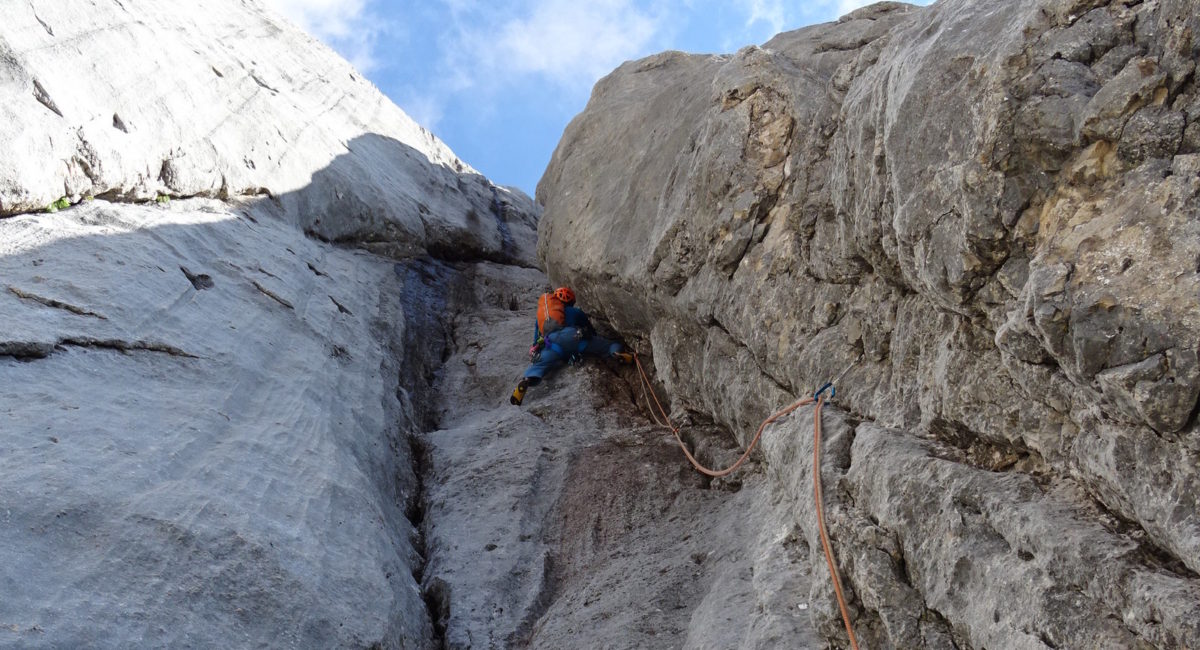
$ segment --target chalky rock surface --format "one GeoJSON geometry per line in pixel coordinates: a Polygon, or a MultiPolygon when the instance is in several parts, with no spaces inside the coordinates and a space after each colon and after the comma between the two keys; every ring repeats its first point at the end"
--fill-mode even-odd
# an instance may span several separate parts
{"type": "Polygon", "coordinates": [[[420,566],[415,531],[404,515],[417,493],[406,436],[415,425],[394,393],[404,358],[401,284],[390,263],[363,252],[338,250],[310,239],[268,212],[195,198],[165,207],[114,205],[99,200],[54,215],[18,216],[0,221],[1,378],[0,497],[0,645],[8,647],[212,647],[221,646],[422,647],[433,631],[412,572],[420,566]]]}
{"type": "Polygon", "coordinates": [[[520,191],[497,188],[456,157],[440,140],[418,125],[332,51],[251,1],[207,0],[182,4],[141,0],[3,1],[0,46],[0,183],[0,215],[41,210],[61,198],[73,203],[90,196],[118,200],[152,200],[161,196],[218,198],[265,194],[284,201],[293,221],[312,235],[335,242],[368,242],[374,250],[392,255],[419,255],[430,249],[445,255],[513,261],[530,258],[535,240],[526,227],[510,224],[487,207],[494,203],[519,203],[526,213],[533,205],[520,191]]]}
{"type": "MultiPolygon", "coordinates": [[[[676,410],[711,417],[747,441],[762,417],[849,367],[835,398],[851,424],[827,488],[832,532],[848,581],[856,626],[869,647],[928,648],[1200,647],[1200,433],[1195,416],[1200,383],[1200,95],[1194,71],[1200,50],[1200,4],[1192,0],[1022,0],[1010,2],[943,0],[927,8],[882,2],[831,23],[791,32],[727,57],[666,53],[624,65],[597,84],[587,108],[567,129],[537,192],[545,208],[538,249],[551,277],[569,284],[619,330],[649,347],[676,410]]],[[[783,500],[811,489],[800,435],[790,445],[766,445],[767,475],[783,500]]],[[[847,645],[827,581],[814,580],[814,622],[832,645],[847,645]]],[[[815,575],[825,572],[810,513],[799,513],[815,575]]]]}
{"type": "MultiPolygon", "coordinates": [[[[565,370],[529,390],[521,409],[508,404],[508,395],[524,367],[532,320],[529,309],[547,282],[541,272],[483,263],[425,268],[422,282],[447,289],[446,360],[437,380],[429,433],[423,436],[424,536],[428,559],[422,578],[434,619],[447,648],[693,648],[697,649],[817,647],[819,641],[808,615],[811,569],[798,559],[806,542],[793,514],[801,506],[772,498],[762,472],[711,483],[688,466],[669,431],[651,425],[634,403],[645,405],[632,368],[598,360],[565,370]]],[[[728,464],[740,453],[731,440],[709,437],[705,455],[728,464]]]]}
{"type": "Polygon", "coordinates": [[[521,192],[494,186],[419,127],[332,52],[250,2],[163,3],[138,0],[1,2],[0,6],[0,385],[0,646],[25,648],[254,647],[433,648],[440,644],[419,584],[425,549],[417,526],[422,503],[411,439],[424,428],[430,378],[441,360],[424,345],[440,303],[417,278],[430,259],[493,260],[531,268],[538,211],[521,192]]]}

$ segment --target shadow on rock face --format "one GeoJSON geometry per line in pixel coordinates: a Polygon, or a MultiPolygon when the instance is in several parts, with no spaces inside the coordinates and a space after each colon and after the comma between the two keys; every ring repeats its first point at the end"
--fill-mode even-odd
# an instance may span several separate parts
{"type": "Polygon", "coordinates": [[[418,559],[403,506],[416,490],[403,433],[414,428],[396,394],[403,319],[392,263],[361,251],[338,249],[303,236],[263,199],[237,206],[197,198],[164,205],[118,205],[99,200],[51,215],[29,215],[0,220],[0,309],[6,322],[0,337],[0,419],[0,551],[3,555],[0,645],[59,647],[201,644],[221,646],[236,638],[321,646],[426,639],[429,625],[411,576],[418,559]]]}
{"type": "Polygon", "coordinates": [[[347,152],[336,157],[329,165],[314,174],[306,187],[274,197],[285,211],[307,234],[329,242],[353,244],[390,257],[413,257],[427,254],[447,260],[483,259],[525,266],[535,266],[536,227],[540,209],[519,189],[498,187],[477,172],[452,169],[429,161],[423,153],[393,138],[373,133],[361,135],[346,143],[347,152]]]}
{"type": "Polygon", "coordinates": [[[537,212],[524,194],[496,187],[479,175],[432,164],[414,149],[388,137],[364,134],[300,190],[263,196],[128,203],[88,201],[53,214],[20,215],[0,220],[0,379],[7,388],[0,397],[0,551],[8,561],[0,571],[0,644],[62,647],[195,644],[221,646],[234,637],[315,647],[345,646],[426,647],[434,636],[414,575],[422,561],[407,514],[418,490],[407,435],[424,428],[422,401],[444,356],[442,323],[451,269],[459,260],[490,259],[531,267],[537,212]],[[402,257],[399,265],[372,252],[402,257]]]}

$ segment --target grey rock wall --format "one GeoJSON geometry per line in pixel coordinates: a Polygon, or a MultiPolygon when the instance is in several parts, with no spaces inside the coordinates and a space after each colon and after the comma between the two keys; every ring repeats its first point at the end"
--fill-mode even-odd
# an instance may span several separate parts
{"type": "MultiPolygon", "coordinates": [[[[1194,1],[1123,2],[1039,0],[1000,3],[944,0],[926,9],[882,2],[833,23],[790,32],[727,57],[666,53],[626,64],[598,83],[586,110],[569,125],[537,192],[545,210],[538,251],[553,279],[572,284],[618,328],[650,348],[677,410],[712,416],[746,440],[765,415],[851,366],[836,401],[858,425],[844,451],[837,489],[829,488],[834,534],[850,576],[858,624],[875,647],[1183,647],[1197,644],[1200,547],[1197,342],[1200,338],[1200,154],[1195,137],[1200,8],[1194,1]]],[[[815,608],[817,627],[840,645],[836,608],[815,608]]],[[[786,494],[806,488],[789,478],[776,486],[786,494]]],[[[796,517],[812,534],[810,515],[796,517]]]]}
{"type": "Polygon", "coordinates": [[[136,0],[0,2],[0,385],[0,646],[29,648],[228,647],[431,648],[439,639],[420,586],[426,551],[418,522],[422,503],[412,438],[430,421],[429,390],[441,353],[423,344],[436,339],[445,297],[414,279],[429,259],[502,261],[517,268],[533,266],[538,211],[522,192],[492,185],[401,112],[332,52],[251,2],[162,3],[136,0]]]}
{"type": "Polygon", "coordinates": [[[424,647],[432,629],[412,573],[420,564],[415,533],[405,514],[417,492],[406,436],[416,426],[394,393],[402,365],[400,286],[391,264],[365,253],[337,250],[312,240],[268,212],[196,198],[166,207],[114,205],[99,201],[55,214],[0,219],[0,312],[3,316],[0,466],[1,646],[16,647],[251,646],[424,647]]]}

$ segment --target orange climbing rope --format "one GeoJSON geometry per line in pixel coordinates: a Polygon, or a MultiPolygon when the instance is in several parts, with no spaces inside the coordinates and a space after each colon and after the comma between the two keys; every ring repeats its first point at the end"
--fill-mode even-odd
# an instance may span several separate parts
{"type": "Polygon", "coordinates": [[[712,470],[702,465],[689,451],[681,437],[679,429],[672,424],[665,410],[659,401],[639,358],[635,353],[634,358],[642,380],[644,388],[648,389],[654,401],[666,424],[665,426],[671,430],[685,455],[694,467],[700,472],[711,477],[718,478],[726,476],[737,470],[747,459],[753,450],[767,426],[787,414],[802,406],[813,403],[814,399],[810,397],[802,398],[784,409],[775,413],[763,421],[752,440],[745,451],[739,459],[729,467],[722,470],[712,470]]]}
{"type": "Polygon", "coordinates": [[[814,495],[819,533],[842,617],[853,650],[859,650],[851,623],[844,597],[839,573],[834,560],[833,551],[827,533],[823,509],[823,498],[821,484],[820,457],[821,443],[821,412],[825,399],[823,395],[817,399],[814,411],[813,472],[814,495]]]}
{"type": "MultiPolygon", "coordinates": [[[[824,516],[820,464],[821,432],[821,412],[826,398],[818,391],[817,397],[806,396],[766,418],[759,427],[754,437],[741,457],[729,467],[722,470],[712,470],[702,465],[687,448],[677,428],[670,422],[669,417],[659,401],[639,356],[635,352],[634,357],[641,378],[644,393],[648,391],[662,416],[666,428],[670,429],[687,458],[698,471],[706,475],[717,478],[725,476],[738,469],[750,455],[767,426],[798,408],[815,402],[814,413],[813,474],[815,503],[819,533],[832,580],[841,615],[853,650],[859,650],[845,601],[840,576],[828,536],[824,516]]],[[[657,424],[663,426],[651,410],[651,414],[657,424]]]]}

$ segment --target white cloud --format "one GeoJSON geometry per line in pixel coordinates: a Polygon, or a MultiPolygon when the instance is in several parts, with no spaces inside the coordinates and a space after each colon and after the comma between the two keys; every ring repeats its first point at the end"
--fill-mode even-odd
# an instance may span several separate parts
{"type": "Polygon", "coordinates": [[[288,18],[310,34],[334,48],[362,73],[373,69],[377,63],[375,48],[380,31],[379,24],[368,10],[368,0],[264,0],[267,6],[288,18]]]}
{"type": "Polygon", "coordinates": [[[517,81],[523,75],[537,75],[572,91],[590,88],[595,81],[624,61],[647,53],[647,47],[661,28],[661,19],[639,8],[630,0],[600,0],[583,3],[572,0],[532,0],[523,4],[520,11],[503,16],[465,0],[444,0],[459,20],[452,56],[448,60],[449,84],[460,89],[475,87],[501,87],[517,81]]]}
{"type": "Polygon", "coordinates": [[[431,131],[436,130],[445,113],[445,109],[442,99],[435,96],[419,94],[413,91],[408,91],[402,94],[399,103],[406,114],[419,124],[431,131]]]}
{"type": "Polygon", "coordinates": [[[502,102],[566,102],[580,105],[596,81],[626,60],[664,49],[651,43],[663,33],[664,16],[636,6],[645,0],[513,0],[502,5],[489,0],[438,0],[443,23],[436,38],[436,57],[430,57],[431,77],[426,83],[406,88],[398,99],[405,112],[427,128],[434,131],[453,105],[466,106],[476,121],[487,121],[502,102]],[[547,92],[547,88],[557,89],[541,97],[529,97],[530,92],[547,92]]]}
{"type": "Polygon", "coordinates": [[[744,25],[749,28],[760,22],[768,24],[772,34],[782,32],[788,25],[787,15],[782,0],[750,0],[743,3],[748,16],[744,25]]]}
{"type": "MultiPolygon", "coordinates": [[[[763,27],[769,28],[771,35],[807,24],[835,20],[856,9],[875,3],[880,0],[809,0],[802,2],[787,2],[783,0],[734,0],[733,4],[746,16],[745,26],[748,33],[756,33],[763,27]]],[[[925,5],[929,0],[908,0],[925,5]]]]}
{"type": "Polygon", "coordinates": [[[727,0],[744,18],[743,28],[741,32],[729,32],[726,41],[727,49],[735,49],[747,43],[765,41],[780,33],[807,25],[834,20],[845,13],[844,7],[851,5],[855,7],[865,5],[879,0],[804,0],[799,2],[786,0],[727,0]]]}
{"type": "Polygon", "coordinates": [[[354,24],[361,19],[365,6],[364,0],[266,0],[267,5],[295,22],[315,36],[344,38],[354,31],[354,24]]]}
{"type": "Polygon", "coordinates": [[[509,65],[515,72],[542,74],[565,85],[572,85],[581,80],[589,85],[624,61],[639,54],[657,31],[656,21],[623,0],[582,3],[572,0],[542,0],[528,18],[510,20],[502,26],[496,46],[499,63],[509,65]]]}

